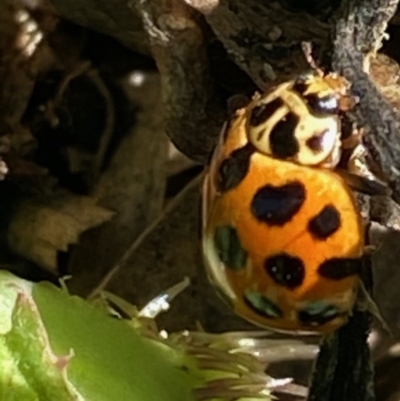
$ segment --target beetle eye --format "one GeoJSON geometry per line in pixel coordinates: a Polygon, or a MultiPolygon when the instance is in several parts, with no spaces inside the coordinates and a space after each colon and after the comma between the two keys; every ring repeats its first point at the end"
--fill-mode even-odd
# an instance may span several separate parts
{"type": "Polygon", "coordinates": [[[338,99],[334,96],[329,96],[319,97],[316,95],[306,95],[305,99],[308,105],[313,112],[320,115],[336,115],[340,112],[340,107],[338,99]]]}

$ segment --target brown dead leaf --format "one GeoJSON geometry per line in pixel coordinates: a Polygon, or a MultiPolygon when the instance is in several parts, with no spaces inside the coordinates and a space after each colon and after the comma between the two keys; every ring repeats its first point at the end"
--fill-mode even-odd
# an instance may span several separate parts
{"type": "Polygon", "coordinates": [[[23,200],[18,204],[7,233],[9,246],[14,252],[47,269],[57,273],[57,257],[59,251],[67,252],[70,245],[77,244],[82,233],[104,223],[113,217],[114,212],[96,205],[96,200],[89,197],[75,195],[59,189],[52,197],[29,199],[23,200]]]}

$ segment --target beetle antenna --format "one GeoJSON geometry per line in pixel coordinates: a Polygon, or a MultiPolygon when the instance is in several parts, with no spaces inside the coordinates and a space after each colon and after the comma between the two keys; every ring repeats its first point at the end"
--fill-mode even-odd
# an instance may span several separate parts
{"type": "Polygon", "coordinates": [[[312,55],[312,46],[311,42],[301,42],[301,47],[307,62],[317,75],[322,76],[324,76],[323,70],[319,68],[316,63],[312,55]]]}

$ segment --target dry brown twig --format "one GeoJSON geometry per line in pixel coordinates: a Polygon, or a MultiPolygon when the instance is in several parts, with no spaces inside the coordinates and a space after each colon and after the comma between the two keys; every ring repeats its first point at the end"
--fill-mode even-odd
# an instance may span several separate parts
{"type": "MultiPolygon", "coordinates": [[[[337,16],[334,27],[333,54],[332,62],[335,70],[345,75],[352,84],[352,93],[361,99],[357,107],[357,120],[367,131],[363,138],[376,162],[388,178],[394,180],[393,170],[389,175],[388,163],[393,162],[400,154],[400,145],[393,136],[399,123],[397,114],[384,98],[364,70],[370,54],[376,52],[381,45],[388,22],[395,12],[398,1],[389,0],[363,1],[349,0],[343,4],[337,16]],[[388,140],[392,142],[393,149],[388,149],[388,140]]],[[[371,313],[357,305],[348,324],[335,333],[325,338],[321,346],[321,351],[317,360],[308,400],[328,401],[340,399],[366,401],[375,399],[373,365],[367,340],[371,327],[371,313]]],[[[371,268],[363,277],[368,291],[372,291],[371,268]]],[[[375,268],[377,258],[380,254],[375,254],[375,268]]],[[[375,275],[380,272],[374,270],[375,275]]]]}
{"type": "Polygon", "coordinates": [[[185,0],[186,3],[204,15],[217,37],[224,45],[233,59],[252,79],[262,89],[271,81],[291,76],[300,70],[308,67],[298,43],[312,40],[315,47],[319,47],[326,41],[330,25],[309,14],[289,11],[279,2],[272,3],[250,0],[245,2],[238,0],[229,1],[211,0],[205,2],[197,0],[185,0]]]}
{"type": "Polygon", "coordinates": [[[149,37],[151,50],[159,70],[162,82],[162,93],[164,105],[165,127],[167,134],[178,149],[195,160],[204,163],[208,157],[215,144],[215,140],[223,120],[222,108],[214,87],[208,67],[205,38],[191,8],[179,1],[171,2],[142,0],[133,3],[137,13],[142,17],[144,27],[149,37]]]}

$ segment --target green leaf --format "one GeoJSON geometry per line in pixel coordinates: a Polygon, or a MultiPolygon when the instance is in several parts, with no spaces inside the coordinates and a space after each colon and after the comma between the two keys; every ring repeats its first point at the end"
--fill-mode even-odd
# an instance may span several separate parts
{"type": "Polygon", "coordinates": [[[194,400],[192,392],[193,384],[197,379],[192,367],[190,376],[187,371],[185,354],[142,336],[125,321],[110,317],[102,310],[48,283],[32,284],[17,278],[9,273],[0,271],[0,353],[1,357],[0,384],[0,400],[20,400],[61,401],[65,400],[126,401],[187,401],[194,400]]]}

